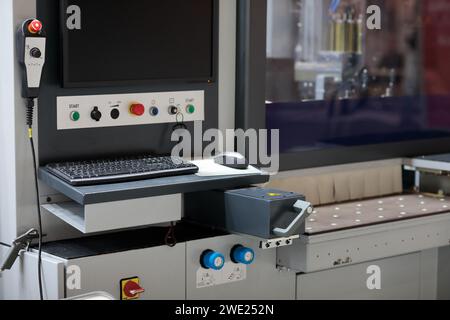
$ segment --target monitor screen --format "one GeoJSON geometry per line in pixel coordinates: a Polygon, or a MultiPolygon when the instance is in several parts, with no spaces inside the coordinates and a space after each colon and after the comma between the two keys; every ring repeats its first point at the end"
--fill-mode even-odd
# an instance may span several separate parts
{"type": "Polygon", "coordinates": [[[64,87],[87,87],[102,84],[110,85],[134,82],[165,81],[211,81],[214,77],[214,45],[215,15],[214,0],[132,0],[122,1],[100,0],[61,0],[61,21],[63,52],[63,69],[64,87]]]}

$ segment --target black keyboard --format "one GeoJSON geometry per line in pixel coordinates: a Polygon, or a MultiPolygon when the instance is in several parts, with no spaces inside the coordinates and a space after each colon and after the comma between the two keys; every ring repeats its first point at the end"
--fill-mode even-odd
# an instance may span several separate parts
{"type": "Polygon", "coordinates": [[[179,158],[173,157],[162,157],[141,156],[137,157],[128,157],[100,160],[60,163],[50,164],[46,166],[47,170],[54,175],[75,186],[91,185],[131,181],[179,175],[193,174],[198,172],[198,167],[179,158]]]}

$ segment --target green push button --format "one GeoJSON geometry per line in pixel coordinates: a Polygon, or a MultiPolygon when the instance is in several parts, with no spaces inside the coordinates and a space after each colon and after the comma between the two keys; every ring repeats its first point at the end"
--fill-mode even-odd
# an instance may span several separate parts
{"type": "Polygon", "coordinates": [[[77,121],[81,120],[80,119],[80,113],[76,111],[73,111],[70,116],[71,120],[76,122],[77,121]]]}
{"type": "Polygon", "coordinates": [[[196,110],[194,105],[190,104],[186,107],[186,110],[188,114],[192,114],[195,113],[196,110]]]}

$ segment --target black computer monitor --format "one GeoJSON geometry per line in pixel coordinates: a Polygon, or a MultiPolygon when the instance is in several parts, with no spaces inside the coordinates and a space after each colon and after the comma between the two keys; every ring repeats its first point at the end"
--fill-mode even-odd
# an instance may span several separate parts
{"type": "Polygon", "coordinates": [[[217,21],[216,14],[216,5],[214,0],[130,0],[126,1],[96,0],[61,0],[61,18],[60,23],[62,38],[63,68],[63,87],[96,87],[104,85],[119,85],[157,81],[208,82],[213,81],[215,76],[214,63],[215,33],[217,21]]]}

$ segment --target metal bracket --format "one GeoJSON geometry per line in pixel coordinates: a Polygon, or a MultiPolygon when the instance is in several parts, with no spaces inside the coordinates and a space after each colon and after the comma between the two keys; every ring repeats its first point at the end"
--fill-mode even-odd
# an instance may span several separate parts
{"type": "Polygon", "coordinates": [[[268,240],[265,240],[260,242],[260,248],[264,250],[267,250],[282,247],[289,246],[293,244],[294,240],[298,239],[301,236],[297,235],[296,235],[289,237],[285,237],[268,240]]]}

